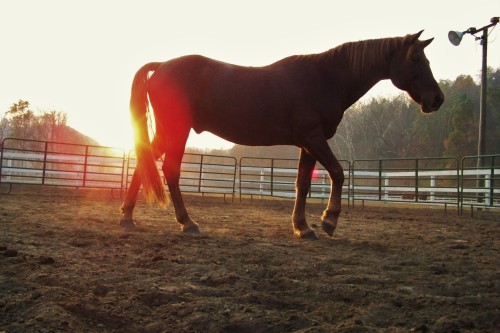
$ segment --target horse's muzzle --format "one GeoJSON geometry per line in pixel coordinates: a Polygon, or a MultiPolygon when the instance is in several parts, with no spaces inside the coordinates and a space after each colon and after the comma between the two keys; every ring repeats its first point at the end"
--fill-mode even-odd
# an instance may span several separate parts
{"type": "Polygon", "coordinates": [[[444,96],[442,92],[441,92],[437,94],[436,94],[433,99],[428,102],[424,101],[423,102],[421,106],[422,111],[425,113],[430,113],[436,111],[441,107],[444,102],[444,96]]]}

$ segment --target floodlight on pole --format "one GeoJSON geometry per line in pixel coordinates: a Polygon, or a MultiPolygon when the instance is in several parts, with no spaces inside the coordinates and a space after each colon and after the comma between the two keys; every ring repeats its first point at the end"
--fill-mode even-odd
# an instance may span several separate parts
{"type": "Polygon", "coordinates": [[[468,31],[459,32],[461,31],[449,31],[448,36],[449,40],[454,46],[458,46],[460,44],[463,37],[467,32],[468,31]]]}
{"type": "Polygon", "coordinates": [[[449,31],[448,38],[453,45],[458,46],[460,43],[464,35],[469,34],[473,35],[476,40],[480,40],[481,42],[483,52],[482,61],[481,86],[481,95],[480,108],[479,127],[478,150],[478,155],[485,155],[485,150],[486,114],[486,110],[487,78],[486,74],[487,70],[487,55],[488,33],[488,29],[496,25],[500,21],[500,17],[494,17],[490,19],[490,24],[478,29],[472,27],[464,31],[449,31]],[[482,36],[478,37],[474,35],[482,31],[482,36]]]}
{"type": "MultiPolygon", "coordinates": [[[[478,170],[484,168],[484,158],[479,158],[479,156],[484,156],[486,151],[485,143],[486,131],[486,106],[487,84],[487,55],[488,33],[488,29],[496,25],[499,21],[499,17],[493,17],[490,21],[491,23],[479,29],[474,28],[470,28],[467,30],[462,32],[458,31],[450,31],[448,34],[448,38],[453,45],[458,46],[465,34],[470,34],[474,36],[476,40],[480,40],[482,47],[482,61],[481,84],[481,97],[480,102],[479,123],[478,146],[478,155],[477,166],[478,170]],[[478,37],[474,35],[482,31],[482,36],[478,37]]],[[[477,187],[479,189],[485,186],[484,176],[478,174],[477,187]]],[[[477,198],[478,202],[484,202],[484,193],[478,193],[477,198]]]]}

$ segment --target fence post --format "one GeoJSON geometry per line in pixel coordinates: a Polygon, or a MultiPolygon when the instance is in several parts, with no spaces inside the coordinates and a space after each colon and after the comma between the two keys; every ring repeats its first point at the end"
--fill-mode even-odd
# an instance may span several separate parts
{"type": "Polygon", "coordinates": [[[430,200],[432,203],[435,199],[435,194],[434,189],[436,186],[436,180],[434,175],[433,174],[430,178],[430,186],[432,190],[430,193],[430,200]]]}
{"type": "Polygon", "coordinates": [[[378,169],[379,173],[378,178],[379,183],[378,196],[378,200],[381,201],[382,197],[382,164],[382,160],[377,161],[379,162],[378,169]]]}
{"type": "MultiPolygon", "coordinates": [[[[234,165],[233,181],[232,194],[232,202],[234,203],[235,190],[236,182],[236,176],[238,167],[238,163],[236,159],[236,158],[233,157],[234,165]]],[[[241,195],[240,198],[241,199],[241,195]]],[[[239,201],[241,202],[241,200],[239,201]]]]}
{"type": "Polygon", "coordinates": [[[415,202],[418,202],[419,200],[419,163],[419,159],[415,159],[415,202]]]}
{"type": "Polygon", "coordinates": [[[463,184],[461,184],[462,180],[460,176],[460,168],[464,166],[460,165],[458,159],[455,159],[456,171],[457,183],[456,181],[457,187],[457,215],[461,215],[462,194],[461,187],[463,187],[463,184]]]}
{"type": "Polygon", "coordinates": [[[205,155],[201,155],[200,162],[200,169],[198,175],[199,173],[198,184],[198,193],[201,193],[201,180],[203,177],[203,156],[205,155]]]}
{"type": "Polygon", "coordinates": [[[86,186],[87,170],[88,158],[88,153],[89,147],[87,144],[85,147],[84,170],[82,183],[83,188],[84,187],[86,186]]]}
{"type": "Polygon", "coordinates": [[[45,183],[46,169],[47,159],[48,143],[46,140],[44,147],[44,157],[43,162],[42,179],[42,185],[46,184],[45,183]]]}
{"type": "Polygon", "coordinates": [[[265,176],[265,171],[263,170],[260,171],[260,175],[259,192],[262,199],[263,191],[265,176]]]}
{"type": "Polygon", "coordinates": [[[463,213],[464,197],[464,162],[466,158],[467,157],[463,157],[460,162],[460,178],[458,184],[460,192],[459,197],[460,204],[459,211],[459,215],[462,215],[463,213]]]}
{"type": "Polygon", "coordinates": [[[352,163],[352,169],[350,164],[350,168],[351,179],[350,186],[350,193],[352,200],[352,205],[354,209],[355,203],[355,184],[356,180],[355,175],[355,165],[356,161],[355,159],[352,163]]]}
{"type": "Polygon", "coordinates": [[[271,180],[270,188],[271,196],[275,195],[274,194],[273,192],[274,186],[274,158],[272,158],[271,161],[271,180]]]}
{"type": "MultiPolygon", "coordinates": [[[[239,181],[239,194],[240,204],[242,201],[242,175],[243,163],[244,157],[241,157],[239,161],[239,181]]],[[[236,175],[235,176],[236,178],[236,175]]]]}
{"type": "Polygon", "coordinates": [[[125,150],[123,150],[122,161],[121,174],[120,191],[120,198],[122,198],[123,194],[123,188],[125,173],[125,150]]]}
{"type": "Polygon", "coordinates": [[[481,191],[485,188],[485,179],[484,175],[481,174],[485,164],[484,158],[482,156],[478,156],[477,162],[476,189],[476,202],[480,204],[485,202],[485,193],[481,191]]]}
{"type": "Polygon", "coordinates": [[[492,202],[492,193],[491,188],[492,190],[491,183],[491,179],[490,175],[484,175],[484,186],[485,190],[488,190],[488,196],[485,195],[485,205],[490,205],[492,202]]]}
{"type": "Polygon", "coordinates": [[[0,145],[0,186],[2,182],[2,176],[3,160],[3,153],[4,143],[6,139],[3,139],[0,145]]]}
{"type": "Polygon", "coordinates": [[[489,205],[492,206],[493,206],[494,196],[494,185],[495,177],[494,172],[495,160],[495,156],[492,156],[491,161],[490,169],[489,182],[489,205]]]}
{"type": "Polygon", "coordinates": [[[351,171],[351,162],[349,161],[347,161],[348,165],[348,180],[347,197],[348,205],[349,209],[351,205],[351,182],[352,178],[351,171]]]}
{"type": "Polygon", "coordinates": [[[125,190],[128,191],[129,182],[130,172],[130,167],[131,155],[131,151],[129,151],[127,155],[126,167],[125,178],[125,190]]]}

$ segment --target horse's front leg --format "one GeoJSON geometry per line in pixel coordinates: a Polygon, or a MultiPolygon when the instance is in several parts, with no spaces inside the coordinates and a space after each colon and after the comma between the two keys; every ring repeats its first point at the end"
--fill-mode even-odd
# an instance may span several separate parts
{"type": "Polygon", "coordinates": [[[343,169],[341,165],[330,149],[326,140],[319,135],[310,138],[310,140],[307,145],[308,152],[316,158],[325,168],[329,174],[331,181],[331,188],[329,200],[327,207],[324,211],[322,217],[322,229],[331,237],[336,228],[341,209],[341,199],[344,176],[343,169]]]}
{"type": "Polygon", "coordinates": [[[341,210],[341,200],[344,177],[343,168],[335,157],[333,163],[334,167],[328,171],[330,175],[331,181],[331,190],[328,205],[322,216],[322,227],[325,232],[331,237],[336,228],[341,210]]]}
{"type": "Polygon", "coordinates": [[[307,224],[305,214],[305,208],[307,195],[310,189],[312,173],[317,160],[303,149],[301,148],[298,171],[296,182],[296,196],[292,219],[294,234],[303,239],[318,239],[319,237],[312,228],[307,224]]]}

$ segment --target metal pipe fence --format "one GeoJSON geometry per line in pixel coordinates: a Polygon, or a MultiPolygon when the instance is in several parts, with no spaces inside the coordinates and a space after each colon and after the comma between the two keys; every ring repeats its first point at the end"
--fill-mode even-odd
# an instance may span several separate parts
{"type": "MultiPolygon", "coordinates": [[[[201,154],[194,154],[186,153],[183,157],[181,168],[180,187],[183,192],[198,193],[202,194],[209,193],[231,195],[234,200],[236,181],[237,165],[235,157],[201,154]]],[[[128,154],[126,170],[126,180],[124,186],[127,189],[131,181],[136,165],[135,153],[132,151],[128,154]]],[[[163,175],[161,169],[163,160],[156,161],[156,163],[161,175],[163,175]]]]}
{"type": "MultiPolygon", "coordinates": [[[[370,160],[340,161],[344,169],[345,180],[343,185],[342,198],[354,206],[356,202],[374,201],[436,205],[455,206],[461,214],[464,207],[473,207],[500,208],[500,155],[467,156],[460,160],[449,158],[382,159],[370,160]]],[[[127,154],[119,148],[8,138],[3,140],[0,152],[0,184],[23,184],[100,188],[125,191],[129,186],[136,163],[133,151],[127,154]]],[[[239,192],[240,200],[244,196],[294,198],[298,159],[242,157],[238,162],[234,157],[202,154],[185,154],[182,161],[180,185],[182,191],[202,194],[209,193],[235,196],[239,192]]],[[[331,182],[327,171],[319,163],[313,171],[309,197],[324,200],[329,199],[331,182]]],[[[158,160],[157,164],[160,171],[162,162],[158,160]]]]}
{"type": "Polygon", "coordinates": [[[353,160],[352,176],[352,195],[353,201],[367,201],[406,202],[451,205],[459,206],[460,182],[458,165],[458,160],[453,158],[418,158],[414,159],[390,159],[368,160],[353,160]]]}
{"type": "Polygon", "coordinates": [[[461,177],[460,200],[461,212],[465,206],[500,207],[500,155],[485,155],[483,156],[470,156],[464,157],[461,161],[461,177]]]}
{"type": "MultiPolygon", "coordinates": [[[[256,196],[269,196],[287,198],[295,198],[295,182],[297,174],[298,159],[261,158],[249,157],[241,157],[239,165],[239,190],[240,198],[245,195],[256,196]]],[[[330,192],[330,187],[331,181],[328,173],[319,163],[314,170],[312,175],[311,186],[309,192],[309,198],[328,199],[330,192]]],[[[350,162],[343,160],[340,162],[344,169],[345,180],[343,186],[343,192],[342,197],[349,202],[350,172],[350,162]]]]}
{"type": "Polygon", "coordinates": [[[72,144],[56,142],[7,138],[2,141],[2,147],[0,157],[0,184],[22,184],[43,185],[121,189],[124,178],[125,153],[122,149],[110,147],[72,144]]]}

